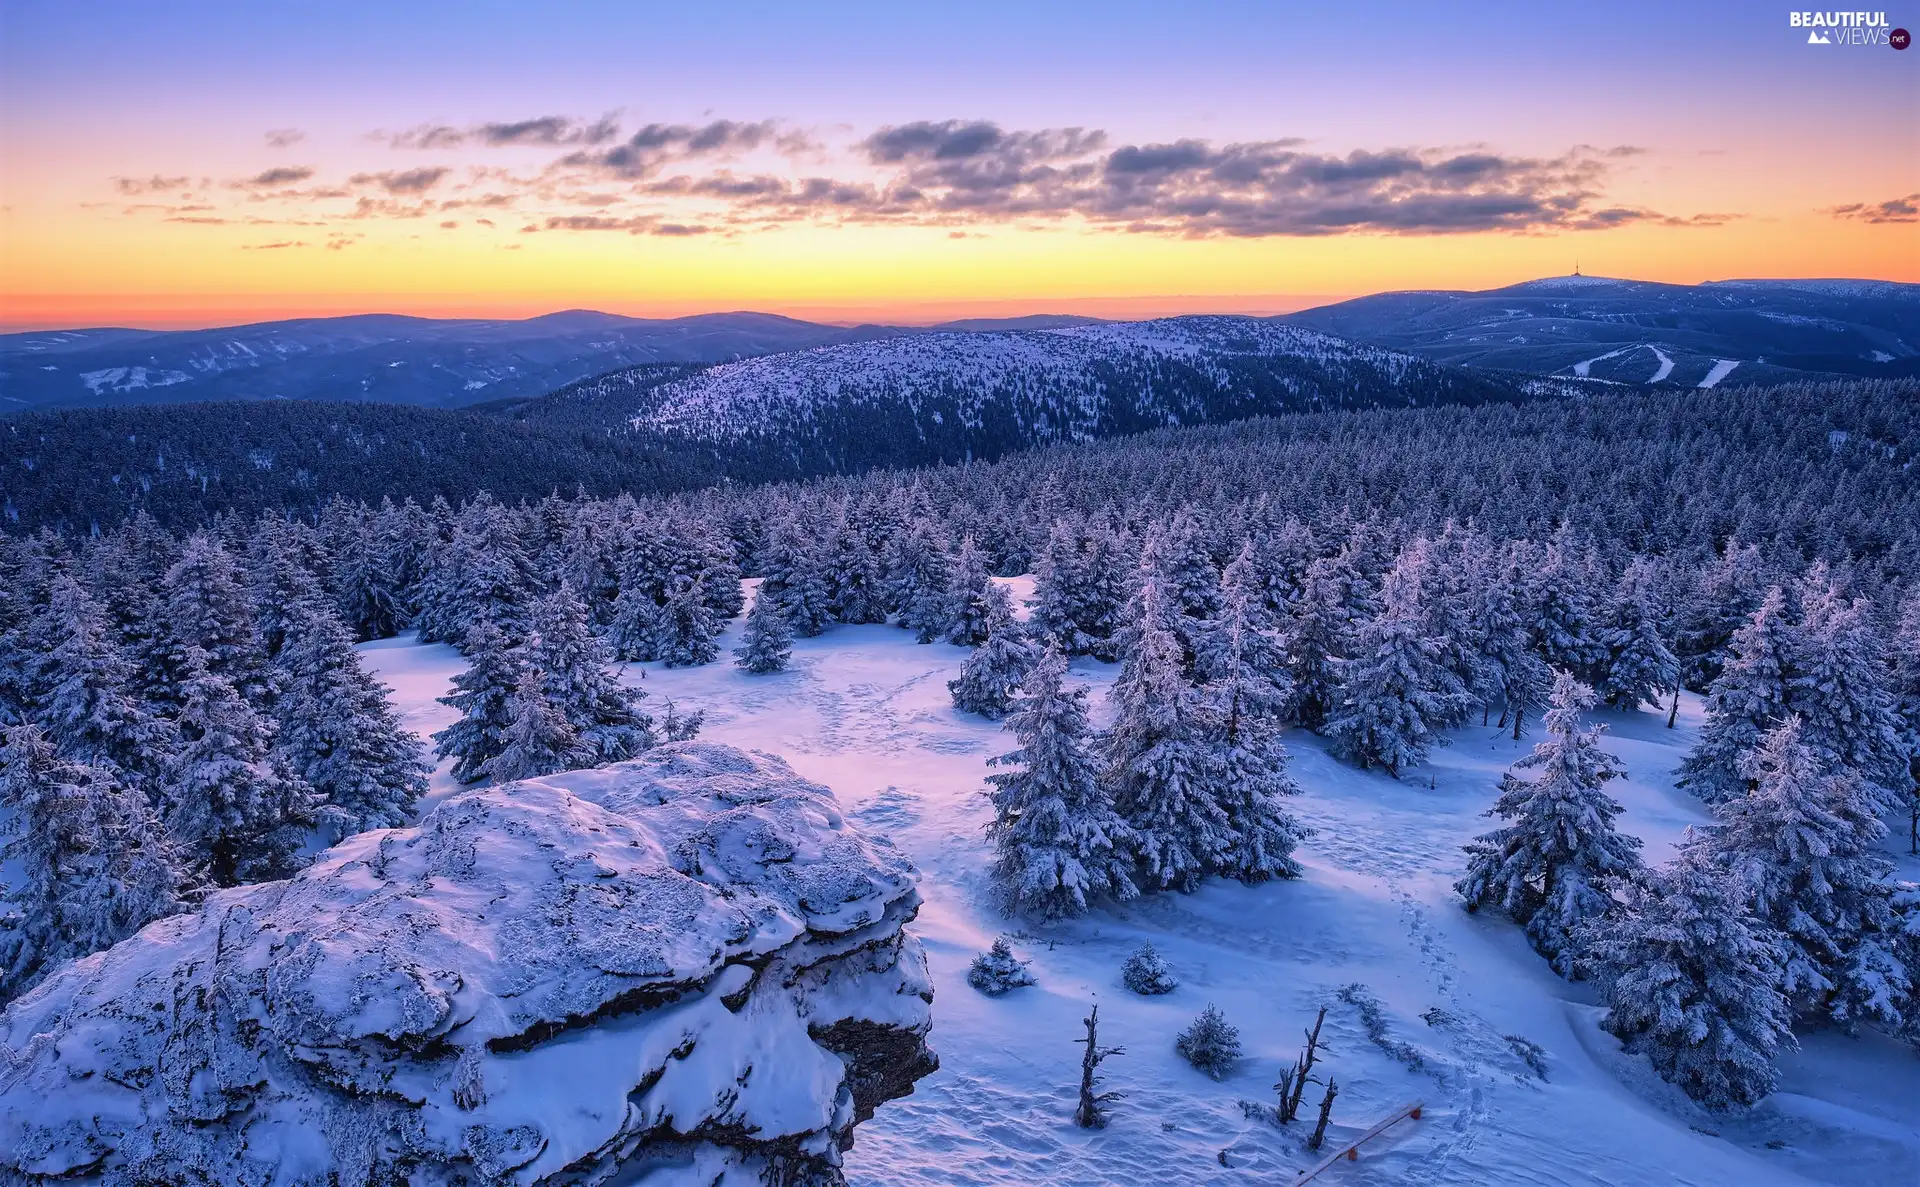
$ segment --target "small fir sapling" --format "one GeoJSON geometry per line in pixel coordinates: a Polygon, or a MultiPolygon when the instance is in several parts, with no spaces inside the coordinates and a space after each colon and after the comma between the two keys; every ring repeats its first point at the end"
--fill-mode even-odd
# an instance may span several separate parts
{"type": "Polygon", "coordinates": [[[1145,996],[1165,995],[1178,987],[1179,983],[1168,964],[1149,941],[1144,942],[1124,963],[1121,971],[1124,985],[1133,992],[1145,996]]]}
{"type": "Polygon", "coordinates": [[[977,955],[966,977],[970,986],[989,996],[999,996],[1013,989],[1037,983],[1024,962],[1014,956],[1006,936],[995,939],[990,952],[977,955]]]}
{"type": "Polygon", "coordinates": [[[1231,1071],[1241,1054],[1241,1045],[1237,1028],[1228,1023],[1216,1006],[1209,1004],[1190,1026],[1176,1037],[1175,1050],[1194,1067],[1218,1081],[1231,1071]]]}

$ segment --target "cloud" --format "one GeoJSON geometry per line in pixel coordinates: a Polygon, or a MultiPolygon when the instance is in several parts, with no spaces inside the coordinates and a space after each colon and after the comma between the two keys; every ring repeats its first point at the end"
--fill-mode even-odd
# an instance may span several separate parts
{"type": "Polygon", "coordinates": [[[1833,217],[1876,224],[1904,224],[1920,222],[1920,192],[1872,204],[1856,203],[1828,208],[1827,212],[1833,217]]]}
{"type": "Polygon", "coordinates": [[[1711,225],[1603,202],[1602,191],[1614,161],[1639,154],[1635,147],[1577,148],[1551,160],[1486,151],[1396,148],[1333,154],[1307,151],[1297,137],[1221,144],[1198,139],[1112,145],[1104,132],[1077,127],[1019,131],[985,121],[944,120],[884,126],[856,143],[857,154],[883,175],[877,180],[715,175],[654,180],[645,192],[711,199],[757,217],[957,225],[1029,219],[1079,221],[1122,232],[1197,237],[1310,236],[1364,231],[1429,234],[1498,230],[1599,229],[1645,221],[1711,225]]]}
{"type": "Polygon", "coordinates": [[[449,167],[435,166],[399,171],[388,171],[356,174],[349,178],[351,184],[363,186],[377,186],[392,195],[415,195],[424,193],[438,184],[450,171],[449,167]]]}
{"type": "MultiPolygon", "coordinates": [[[[632,234],[647,234],[669,237],[688,237],[711,233],[714,228],[704,225],[662,221],[658,216],[634,216],[622,218],[593,215],[550,216],[545,223],[545,230],[596,231],[622,231],[632,234]]],[[[539,229],[531,225],[521,228],[524,233],[539,229]]]]}
{"type": "Polygon", "coordinates": [[[372,133],[395,148],[439,150],[470,144],[494,147],[523,146],[596,145],[612,142],[619,134],[619,112],[610,112],[592,121],[557,115],[542,116],[521,120],[476,123],[463,128],[446,125],[423,124],[397,133],[372,133]]]}
{"type": "Polygon", "coordinates": [[[236,186],[257,188],[282,186],[294,184],[313,178],[315,172],[311,167],[301,166],[282,166],[268,169],[250,178],[234,183],[236,186]]]}
{"type": "Polygon", "coordinates": [[[165,192],[186,187],[191,183],[189,177],[165,177],[157,175],[146,178],[115,177],[113,180],[118,191],[127,195],[138,195],[165,192]]]}
{"type": "Polygon", "coordinates": [[[731,155],[751,151],[766,144],[787,145],[797,152],[802,143],[782,137],[773,121],[744,122],[729,120],[716,120],[703,125],[650,123],[616,146],[596,152],[577,152],[560,158],[559,167],[585,171],[617,179],[639,180],[653,175],[668,161],[731,155]]]}
{"type": "Polygon", "coordinates": [[[276,149],[289,147],[306,139],[305,134],[302,130],[295,128],[269,129],[264,135],[264,140],[268,146],[276,149]]]}
{"type": "Polygon", "coordinates": [[[268,250],[303,247],[307,245],[304,241],[277,241],[266,243],[241,245],[243,250],[268,250]]]}

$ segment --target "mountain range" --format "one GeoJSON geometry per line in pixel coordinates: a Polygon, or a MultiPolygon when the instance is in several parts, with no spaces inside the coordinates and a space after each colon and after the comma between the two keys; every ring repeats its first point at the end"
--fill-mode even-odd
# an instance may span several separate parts
{"type": "MultiPolygon", "coordinates": [[[[936,335],[1041,332],[1098,324],[1096,319],[1061,315],[959,321],[931,327],[826,325],[761,313],[718,313],[671,319],[638,319],[584,310],[518,320],[432,319],[379,314],[273,322],[205,330],[80,329],[0,335],[0,415],[32,410],[228,400],[299,399],[456,407],[523,408],[529,399],[636,364],[721,364],[765,356],[794,355],[790,362],[752,370],[759,377],[790,367],[817,384],[819,365],[797,352],[936,335]]],[[[1539,375],[1693,387],[1820,376],[1896,377],[1920,374],[1920,285],[1864,280],[1731,280],[1688,286],[1574,275],[1489,290],[1379,293],[1274,319],[1232,318],[1251,327],[1275,321],[1448,364],[1539,375]]],[[[982,339],[977,348],[990,354],[1000,348],[982,339]]],[[[950,343],[947,358],[967,349],[950,343]]]]}
{"type": "MultiPolygon", "coordinates": [[[[454,407],[543,394],[590,375],[641,363],[711,363],[840,343],[924,332],[914,327],[825,325],[762,313],[718,313],[671,319],[640,319],[576,309],[522,320],[433,319],[381,314],[290,320],[202,330],[81,329],[0,335],[0,411],[253,399],[306,399],[454,407]]],[[[956,322],[957,329],[988,329],[999,322],[956,322]]],[[[1049,317],[1044,324],[1076,323],[1090,319],[1049,317]]]]}

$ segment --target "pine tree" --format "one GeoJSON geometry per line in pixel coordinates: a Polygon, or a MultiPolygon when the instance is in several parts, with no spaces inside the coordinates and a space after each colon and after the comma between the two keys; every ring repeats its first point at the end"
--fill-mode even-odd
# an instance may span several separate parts
{"type": "Polygon", "coordinates": [[[1082,637],[1078,624],[1081,615],[1080,588],[1086,582],[1078,536],[1066,521],[1055,520],[1037,568],[1029,628],[1038,641],[1057,648],[1067,656],[1088,654],[1093,641],[1082,637]]]}
{"type": "Polygon", "coordinates": [[[987,586],[984,634],[977,648],[964,660],[959,677],[947,683],[956,709],[997,720],[1005,715],[1014,703],[1014,696],[1036,660],[1036,652],[1013,613],[1010,595],[999,585],[987,586]]]}
{"type": "Polygon", "coordinates": [[[1571,543],[1564,535],[1545,547],[1540,563],[1532,572],[1531,632],[1537,652],[1548,665],[1591,681],[1594,670],[1603,662],[1604,649],[1597,635],[1592,598],[1584,572],[1569,551],[1571,543]]]}
{"type": "Polygon", "coordinates": [[[1132,589],[1134,568],[1126,544],[1112,528],[1096,528],[1089,535],[1082,567],[1083,581],[1075,601],[1077,616],[1075,622],[1077,636],[1091,657],[1107,662],[1119,660],[1127,605],[1132,589]]]}
{"type": "Polygon", "coordinates": [[[535,667],[524,668],[508,707],[509,720],[500,751],[482,764],[481,773],[499,785],[554,773],[594,765],[598,757],[561,710],[549,698],[541,673],[535,667]]]}
{"type": "Polygon", "coordinates": [[[1705,719],[1696,744],[1680,768],[1677,783],[1711,803],[1746,795],[1753,785],[1746,772],[1748,758],[1758,747],[1762,736],[1786,718],[1792,683],[1799,677],[1798,658],[1804,650],[1798,629],[1787,620],[1784,596],[1778,588],[1769,589],[1751,620],[1734,633],[1728,656],[1707,697],[1705,719]]]}
{"type": "Polygon", "coordinates": [[[1509,546],[1483,577],[1471,618],[1480,646],[1489,684],[1502,703],[1502,724],[1511,723],[1512,737],[1517,742],[1523,735],[1526,722],[1544,709],[1555,678],[1552,671],[1534,649],[1521,602],[1525,582],[1522,550],[1509,546]]]}
{"type": "Polygon", "coordinates": [[[830,540],[830,555],[826,570],[829,602],[834,619],[839,622],[853,624],[885,623],[888,615],[885,575],[878,556],[859,522],[850,515],[843,515],[830,540]]]}
{"type": "Polygon", "coordinates": [[[1103,738],[1104,780],[1118,812],[1135,834],[1134,844],[1148,888],[1192,889],[1215,865],[1232,840],[1231,823],[1215,795],[1218,777],[1213,721],[1201,693],[1188,679],[1180,644],[1172,623],[1173,611],[1162,596],[1157,578],[1148,574],[1133,605],[1134,620],[1127,629],[1132,642],[1110,695],[1115,707],[1115,721],[1103,738]]]}
{"type": "Polygon", "coordinates": [[[276,661],[280,694],[274,710],[278,723],[277,747],[295,773],[316,793],[324,816],[337,838],[370,829],[401,827],[411,818],[416,803],[427,790],[427,769],[418,740],[404,728],[388,700],[387,692],[361,665],[348,629],[329,609],[315,602],[297,606],[285,623],[284,645],[276,661]]]}
{"type": "Polygon", "coordinates": [[[292,525],[277,517],[264,517],[256,526],[248,548],[247,587],[261,649],[267,660],[276,656],[283,644],[289,618],[304,604],[322,601],[326,597],[317,568],[325,563],[320,545],[304,525],[292,525]]]}
{"type": "Polygon", "coordinates": [[[1793,1045],[1788,1004],[1778,988],[1783,970],[1767,929],[1748,909],[1742,887],[1695,845],[1630,889],[1627,904],[1596,929],[1588,955],[1605,990],[1609,1008],[1601,1026],[1621,1040],[1628,1052],[1645,1055],[1660,1075],[1712,1109],[1751,1105],[1770,1093],[1778,1079],[1773,1059],[1780,1047],[1793,1045]]]}
{"type": "Polygon", "coordinates": [[[1282,715],[1290,694],[1284,682],[1284,662],[1249,550],[1244,548],[1224,573],[1218,615],[1200,638],[1198,664],[1218,727],[1216,798],[1228,819],[1229,839],[1212,861],[1212,871],[1250,883],[1300,874],[1291,853],[1308,831],[1283,808],[1284,799],[1300,793],[1286,771],[1287,755],[1280,739],[1282,715]]]}
{"type": "Polygon", "coordinates": [[[833,620],[833,610],[824,563],[812,538],[796,523],[789,519],[776,526],[770,541],[761,591],[763,596],[771,596],[793,634],[810,638],[821,634],[833,620]]]}
{"type": "Polygon", "coordinates": [[[197,869],[203,869],[216,885],[229,886],[284,877],[298,867],[296,858],[316,809],[314,792],[271,750],[272,726],[243,701],[228,681],[211,670],[203,653],[191,648],[186,656],[180,691],[183,702],[178,722],[183,743],[171,766],[165,792],[168,831],[181,843],[197,869]]]}
{"type": "Polygon", "coordinates": [[[792,647],[792,634],[775,599],[757,591],[747,617],[742,644],[734,650],[737,666],[756,674],[767,674],[784,670],[788,665],[792,647]]]}
{"type": "MultiPolygon", "coordinates": [[[[961,548],[955,557],[948,592],[948,604],[952,618],[944,637],[949,643],[976,648],[986,642],[992,626],[991,618],[997,607],[996,596],[1005,601],[1005,590],[993,583],[988,573],[985,559],[971,536],[963,540],[961,548]]],[[[1012,621],[1011,606],[1009,601],[1005,607],[1008,621],[1012,621]]]]}
{"type": "Polygon", "coordinates": [[[1143,941],[1140,947],[1133,952],[1123,964],[1121,972],[1123,984],[1134,993],[1144,996],[1164,995],[1178,987],[1179,981],[1168,964],[1149,941],[1143,941]]]}
{"type": "Polygon", "coordinates": [[[1065,687],[1066,660],[1051,649],[1034,666],[1006,724],[1019,743],[1015,750],[990,761],[1000,771],[988,777],[996,817],[987,831],[997,850],[992,879],[1005,909],[1048,919],[1082,914],[1098,898],[1126,899],[1137,893],[1129,874],[1128,829],[1113,809],[1088,750],[1089,729],[1084,689],[1065,687]]]}
{"type": "Polygon", "coordinates": [[[1605,783],[1624,774],[1616,758],[1598,747],[1604,726],[1582,727],[1579,715],[1594,704],[1593,693],[1569,674],[1558,675],[1545,721],[1548,736],[1514,766],[1539,769],[1540,777],[1529,782],[1509,772],[1501,781],[1500,795],[1490,812],[1511,823],[1479,837],[1469,846],[1467,875],[1454,885],[1470,911],[1493,903],[1526,928],[1530,942],[1562,976],[1574,976],[1580,930],[1614,906],[1608,886],[1639,874],[1638,839],[1615,831],[1615,821],[1623,809],[1603,791],[1605,783]]]}
{"type": "Polygon", "coordinates": [[[486,764],[505,749],[512,718],[511,701],[523,675],[524,665],[498,629],[484,617],[470,627],[462,649],[469,658],[469,667],[452,679],[453,693],[438,701],[461,712],[460,719],[433,735],[438,758],[454,757],[453,777],[461,782],[474,782],[484,777],[486,764]]]}
{"type": "Polygon", "coordinates": [[[231,683],[243,699],[263,704],[269,694],[264,652],[256,630],[253,610],[232,557],[215,538],[202,532],[189,539],[179,559],[165,576],[152,654],[138,657],[148,700],[168,713],[177,711],[184,699],[183,682],[188,678],[189,652],[196,652],[210,673],[231,683]]]}
{"type": "Polygon", "coordinates": [[[1346,644],[1349,625],[1348,609],[1341,599],[1342,589],[1331,560],[1317,560],[1308,567],[1303,588],[1288,620],[1282,626],[1287,682],[1290,692],[1286,716],[1304,728],[1320,731],[1339,696],[1339,663],[1346,644]]]}
{"type": "Polygon", "coordinates": [[[1162,592],[1176,612],[1172,622],[1189,656],[1195,651],[1202,624],[1215,618],[1221,610],[1221,576],[1210,555],[1198,522],[1191,510],[1185,507],[1148,533],[1141,560],[1143,570],[1157,576],[1162,592]]]}
{"type": "Polygon", "coordinates": [[[1662,697],[1678,689],[1681,666],[1663,638],[1651,606],[1652,574],[1645,562],[1634,562],[1602,616],[1596,638],[1605,655],[1595,689],[1607,703],[1631,711],[1644,705],[1658,707],[1662,697]]]}
{"type": "Polygon", "coordinates": [[[1902,747],[1906,756],[1907,772],[1906,792],[1910,832],[1910,854],[1920,854],[1920,589],[1909,595],[1901,611],[1892,642],[1891,689],[1901,728],[1902,747]]]}
{"type": "Polygon", "coordinates": [[[704,599],[702,583],[699,578],[674,577],[665,605],[659,607],[653,618],[653,656],[668,667],[697,666],[712,662],[720,653],[717,639],[720,628],[704,599]]]}
{"type": "Polygon", "coordinates": [[[1193,1023],[1176,1037],[1176,1051],[1194,1067],[1206,1073],[1211,1079],[1218,1080],[1231,1071],[1241,1055],[1241,1045],[1237,1028],[1228,1023],[1217,1007],[1210,1003],[1193,1023]]]}
{"type": "Polygon", "coordinates": [[[65,760],[35,725],[17,725],[6,731],[0,755],[0,861],[12,870],[8,900],[0,905],[0,1004],[20,995],[62,962],[110,947],[153,920],[180,910],[181,869],[143,793],[118,780],[111,769],[65,760]]]}
{"type": "Polygon", "coordinates": [[[554,593],[536,602],[531,613],[531,629],[524,662],[539,675],[546,700],[577,736],[585,760],[574,765],[589,766],[626,761],[659,742],[652,718],[637,707],[646,694],[622,685],[588,626],[585,606],[565,582],[554,593]]]}
{"type": "Polygon", "coordinates": [[[899,613],[901,625],[914,633],[918,643],[930,643],[942,637],[952,623],[952,562],[927,522],[919,521],[897,543],[889,565],[889,591],[891,601],[899,613]]]}
{"type": "Polygon", "coordinates": [[[178,742],[174,729],[134,695],[133,668],[119,648],[103,610],[71,577],[61,574],[52,582],[50,603],[33,634],[33,648],[41,654],[34,682],[40,690],[34,715],[51,743],[63,757],[86,766],[100,768],[145,794],[157,794],[157,782],[178,742]]]}
{"type": "Polygon", "coordinates": [[[1779,934],[1784,976],[1779,985],[1798,1016],[1826,1014],[1844,1026],[1872,1018],[1897,1029],[1914,993],[1914,971],[1903,968],[1890,940],[1895,927],[1888,878],[1893,865],[1880,846],[1886,831],[1861,780],[1851,771],[1830,772],[1807,744],[1801,720],[1796,716],[1767,734],[1749,763],[1756,790],[1719,808],[1723,825],[1709,834],[1702,847],[1743,885],[1755,916],[1779,934]]]}
{"type": "Polygon", "coordinates": [[[970,985],[988,996],[999,996],[1016,988],[1033,985],[1036,981],[1024,963],[1013,954],[1006,936],[997,937],[989,952],[977,955],[970,968],[967,979],[970,985]]]}
{"type": "Polygon", "coordinates": [[[1802,719],[1801,740],[1825,768],[1857,774],[1881,811],[1891,812],[1905,806],[1908,765],[1885,649],[1871,623],[1869,606],[1861,601],[1847,601],[1830,585],[1820,585],[1803,595],[1804,621],[1798,637],[1801,645],[1796,669],[1788,680],[1788,707],[1802,719]]]}
{"type": "Polygon", "coordinates": [[[1405,769],[1423,760],[1446,722],[1458,719],[1471,699],[1456,676],[1443,665],[1440,641],[1420,634],[1422,618],[1417,587],[1409,574],[1397,569],[1388,575],[1382,611],[1354,633],[1353,658],[1340,661],[1341,690],[1324,730],[1336,754],[1365,768],[1378,764],[1395,778],[1405,769]]]}

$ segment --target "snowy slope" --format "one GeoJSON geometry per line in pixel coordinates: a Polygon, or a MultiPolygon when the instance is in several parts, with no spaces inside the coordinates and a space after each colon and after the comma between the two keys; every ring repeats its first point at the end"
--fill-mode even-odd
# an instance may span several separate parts
{"type": "MultiPolygon", "coordinates": [[[[780,752],[805,776],[830,784],[863,828],[888,833],[919,867],[924,904],[914,929],[925,944],[936,988],[932,1039],[943,1067],[859,1129],[847,1173],[861,1187],[1062,1184],[1284,1184],[1308,1162],[1297,1133],[1246,1118],[1238,1101],[1264,1101],[1318,1007],[1327,1006],[1328,1064],[1341,1089],[1331,1134],[1353,1136],[1391,1108],[1418,1098],[1429,1108],[1325,1181],[1351,1187],[1411,1184],[1842,1184],[1869,1187],[1920,1182],[1920,1063],[1892,1043],[1819,1034],[1783,1060],[1783,1088],[1746,1117],[1712,1117],[1689,1104],[1599,1030],[1592,990],[1554,978],[1516,928],[1491,915],[1467,916],[1450,891],[1464,864],[1459,845],[1484,829],[1498,774],[1528,746],[1473,728],[1405,783],[1335,763],[1310,735],[1289,736],[1303,795],[1293,807],[1320,832],[1302,848],[1303,880],[1254,888],[1212,883],[1193,896],[1162,895],[1076,922],[1017,933],[1014,949],[1031,961],[1040,985],[991,1001],[965,986],[967,963],[1010,925],[986,904],[985,759],[1009,747],[995,724],[954,712],[945,687],[966,653],[883,627],[844,627],[796,644],[794,671],[752,678],[723,663],[679,671],[634,664],[628,678],[709,714],[705,738],[780,752]],[[1091,1134],[1071,1124],[1081,1017],[1099,1001],[1103,1041],[1128,1048],[1103,1068],[1120,1099],[1108,1129],[1091,1134]],[[1241,1028],[1248,1056],[1236,1074],[1216,1085],[1175,1057],[1172,1036],[1211,1001],[1241,1028]],[[1184,984],[1165,998],[1137,998],[1118,985],[1119,964],[1146,937],[1168,957],[1184,984]],[[1381,1005],[1384,1044],[1404,1044],[1422,1065],[1414,1071],[1369,1038],[1359,1010],[1338,995],[1352,983],[1381,1005]],[[1529,1068],[1520,1039],[1541,1047],[1545,1080],[1529,1068]]],[[[1645,839],[1649,860],[1663,860],[1685,827],[1706,820],[1696,800],[1672,787],[1670,772],[1692,740],[1699,706],[1689,697],[1674,732],[1655,714],[1600,714],[1631,777],[1610,787],[1627,807],[1620,827],[1645,839]]],[[[419,707],[460,668],[451,650],[388,645],[368,657],[426,726],[444,710],[419,707]]],[[[1114,669],[1080,661],[1074,677],[1104,691],[1114,669]]]]}
{"type": "Polygon", "coordinates": [[[862,436],[907,437],[936,448],[949,443],[982,450],[1293,410],[1389,404],[1412,405],[1516,398],[1512,385],[1270,320],[1236,317],[1184,317],[1137,323],[1111,323],[1022,332],[932,334],[839,345],[724,364],[637,396],[632,425],[719,443],[764,438],[797,448],[859,449],[862,436]]]}

